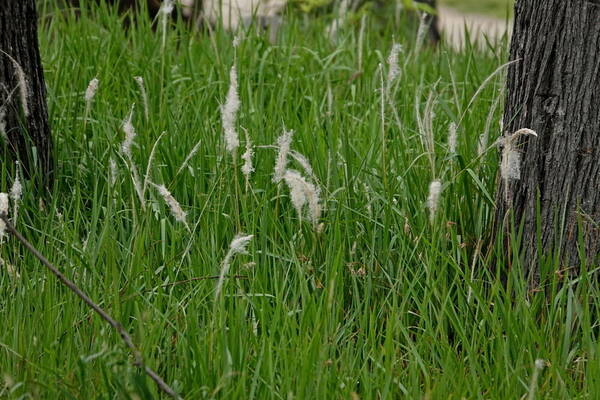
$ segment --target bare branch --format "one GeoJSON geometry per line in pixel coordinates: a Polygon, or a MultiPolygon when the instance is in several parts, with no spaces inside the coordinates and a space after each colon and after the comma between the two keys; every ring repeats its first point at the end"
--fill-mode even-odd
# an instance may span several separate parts
{"type": "Polygon", "coordinates": [[[0,219],[6,224],[6,231],[10,233],[22,243],[28,251],[32,253],[39,261],[57,277],[60,282],[78,296],[104,320],[116,330],[121,338],[134,356],[134,360],[133,364],[144,371],[157,385],[163,392],[176,399],[181,399],[181,397],[157,374],[149,367],[145,365],[143,357],[141,353],[133,342],[131,337],[121,324],[110,316],[77,286],[64,275],[30,243],[15,228],[10,222],[6,214],[0,214],[0,219]]]}

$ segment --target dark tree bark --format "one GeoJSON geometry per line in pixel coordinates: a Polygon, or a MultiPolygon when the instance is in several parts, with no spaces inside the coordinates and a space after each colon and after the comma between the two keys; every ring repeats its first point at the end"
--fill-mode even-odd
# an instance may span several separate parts
{"type": "Polygon", "coordinates": [[[586,262],[596,263],[600,247],[600,0],[518,0],[515,9],[515,22],[510,53],[510,60],[518,60],[508,68],[506,107],[504,115],[504,131],[508,134],[522,128],[530,128],[537,132],[538,136],[520,136],[515,142],[521,157],[520,179],[509,179],[507,184],[501,178],[497,192],[496,233],[503,227],[506,239],[513,220],[517,228],[522,224],[522,264],[534,284],[539,283],[539,256],[559,254],[562,268],[568,268],[575,274],[580,266],[579,237],[584,245],[586,262]]]}
{"type": "Polygon", "coordinates": [[[37,17],[34,0],[3,0],[0,9],[0,107],[2,107],[3,124],[8,140],[8,147],[12,154],[21,161],[26,176],[38,176],[44,188],[48,189],[52,182],[53,169],[52,144],[46,102],[46,92],[43,71],[38,47],[37,28],[37,17]]]}

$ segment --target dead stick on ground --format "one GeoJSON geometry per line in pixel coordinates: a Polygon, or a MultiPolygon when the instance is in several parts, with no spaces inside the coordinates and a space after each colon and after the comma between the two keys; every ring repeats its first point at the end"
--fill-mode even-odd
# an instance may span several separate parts
{"type": "Polygon", "coordinates": [[[89,297],[71,281],[66,277],[48,260],[21,235],[10,222],[6,214],[0,214],[0,219],[2,219],[6,225],[6,230],[15,237],[47,268],[67,287],[79,297],[103,319],[115,329],[130,350],[134,356],[134,365],[144,371],[157,385],[162,391],[174,398],[181,399],[181,397],[157,374],[149,367],[145,365],[142,355],[133,342],[130,336],[121,324],[109,315],[89,297]]]}

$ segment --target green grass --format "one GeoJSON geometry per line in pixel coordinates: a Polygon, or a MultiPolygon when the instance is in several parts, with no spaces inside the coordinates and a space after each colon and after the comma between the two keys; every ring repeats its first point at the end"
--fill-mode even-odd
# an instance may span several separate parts
{"type": "MultiPolygon", "coordinates": [[[[381,114],[380,68],[392,45],[392,32],[366,31],[361,65],[357,29],[343,29],[336,46],[324,36],[325,21],[302,22],[291,18],[274,46],[250,29],[234,51],[231,35],[220,31],[194,36],[177,23],[168,32],[165,52],[161,52],[161,35],[142,19],[125,31],[115,14],[100,9],[76,19],[55,12],[43,18],[40,35],[57,160],[56,186],[51,200],[42,204],[28,183],[16,226],[51,260],[126,327],[153,368],[188,399],[367,399],[420,398],[443,399],[518,399],[536,389],[535,398],[591,398],[600,391],[597,351],[599,292],[585,272],[577,285],[554,273],[552,261],[542,265],[542,291],[529,292],[518,262],[508,263],[503,255],[517,250],[489,242],[498,159],[495,149],[477,156],[478,135],[489,129],[491,145],[498,135],[503,83],[499,72],[480,90],[481,85],[507,58],[504,45],[481,51],[424,48],[416,55],[411,38],[403,39],[402,72],[381,114]],[[296,131],[292,147],[309,158],[321,188],[324,208],[322,233],[315,233],[310,222],[298,220],[286,187],[271,182],[276,151],[270,147],[285,128],[296,131]],[[238,121],[258,146],[250,189],[224,147],[219,108],[228,90],[230,68],[237,63],[241,107],[238,121]],[[192,233],[176,222],[154,188],[148,189],[143,210],[119,147],[124,137],[120,125],[136,102],[133,123],[138,133],[132,155],[143,174],[153,145],[157,144],[151,181],[165,184],[187,212],[192,233]],[[230,272],[247,278],[226,280],[221,299],[214,301],[215,279],[164,286],[177,281],[217,275],[230,242],[239,231],[254,235],[247,254],[235,257],[230,272]],[[434,94],[432,122],[434,153],[426,153],[417,124],[416,108],[422,116],[430,93],[434,94]],[[431,222],[426,204],[431,179],[441,179],[443,186],[437,217],[431,222]],[[85,125],[83,92],[91,78],[98,77],[100,86],[85,125]],[[143,76],[149,99],[149,121],[145,121],[142,103],[133,76],[143,76]],[[447,134],[450,122],[459,124],[457,156],[448,153],[447,134]],[[177,172],[187,154],[200,139],[201,149],[181,173],[177,172]],[[532,378],[536,358],[547,362],[536,383],[532,378]],[[115,183],[111,183],[109,159],[119,166],[115,183]]],[[[20,279],[0,270],[0,373],[0,398],[94,399],[159,397],[152,382],[130,365],[131,357],[115,333],[41,267],[13,238],[0,247],[0,256],[18,269],[20,279]]],[[[13,174],[3,145],[0,189],[9,189],[13,174]]]]}

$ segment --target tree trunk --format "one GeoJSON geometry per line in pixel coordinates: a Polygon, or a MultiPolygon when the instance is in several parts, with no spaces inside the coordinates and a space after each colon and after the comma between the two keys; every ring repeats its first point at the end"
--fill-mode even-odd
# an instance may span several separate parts
{"type": "Polygon", "coordinates": [[[537,132],[538,136],[524,135],[515,140],[517,155],[521,159],[520,178],[501,179],[497,193],[496,232],[502,227],[507,239],[514,221],[515,230],[522,226],[522,264],[535,285],[539,282],[539,258],[557,254],[563,268],[568,268],[571,273],[577,273],[583,257],[587,263],[596,263],[600,244],[600,0],[519,0],[515,7],[515,20],[509,59],[517,61],[508,68],[506,108],[504,115],[505,135],[523,128],[530,128],[537,132]]]}
{"type": "Polygon", "coordinates": [[[39,178],[42,187],[48,189],[52,182],[53,169],[52,142],[48,120],[45,85],[42,66],[38,48],[37,27],[37,18],[34,0],[2,0],[0,11],[0,125],[8,140],[8,149],[21,163],[26,176],[39,178]]]}

